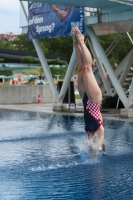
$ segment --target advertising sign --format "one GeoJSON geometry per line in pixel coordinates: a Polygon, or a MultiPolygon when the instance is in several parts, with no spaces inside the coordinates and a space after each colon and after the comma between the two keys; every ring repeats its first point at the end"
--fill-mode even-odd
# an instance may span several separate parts
{"type": "Polygon", "coordinates": [[[71,34],[71,29],[75,26],[79,28],[82,33],[84,33],[84,9],[83,7],[58,5],[43,3],[38,2],[38,3],[29,2],[28,9],[29,14],[28,17],[28,26],[27,39],[44,38],[50,37],[67,36],[71,34]]]}

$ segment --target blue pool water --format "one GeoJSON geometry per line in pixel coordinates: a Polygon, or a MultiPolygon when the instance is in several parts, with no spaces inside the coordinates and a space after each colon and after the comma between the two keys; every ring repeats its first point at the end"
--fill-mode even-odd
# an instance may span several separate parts
{"type": "Polygon", "coordinates": [[[87,143],[87,137],[84,131],[84,126],[83,117],[66,116],[60,115],[18,111],[0,110],[0,194],[0,200],[66,200],[129,200],[133,199],[133,123],[118,120],[104,120],[106,144],[106,154],[100,154],[94,158],[89,154],[87,143]]]}

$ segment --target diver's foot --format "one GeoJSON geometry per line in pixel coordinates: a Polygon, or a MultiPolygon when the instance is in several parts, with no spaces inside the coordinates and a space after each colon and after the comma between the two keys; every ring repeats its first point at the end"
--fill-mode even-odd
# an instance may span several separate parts
{"type": "Polygon", "coordinates": [[[84,44],[84,37],[80,31],[76,26],[75,28],[75,33],[78,44],[81,44],[79,45],[84,44]]]}
{"type": "Polygon", "coordinates": [[[75,44],[77,44],[77,41],[75,32],[75,28],[73,28],[71,32],[74,45],[75,44]]]}

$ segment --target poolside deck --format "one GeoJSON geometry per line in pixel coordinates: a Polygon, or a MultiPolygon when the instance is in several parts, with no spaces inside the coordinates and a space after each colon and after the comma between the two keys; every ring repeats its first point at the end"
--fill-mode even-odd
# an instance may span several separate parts
{"type": "MultiPolygon", "coordinates": [[[[81,116],[83,115],[83,106],[78,103],[80,102],[75,102],[77,103],[76,108],[76,110],[74,106],[69,108],[62,112],[57,111],[53,111],[53,103],[37,104],[22,104],[4,105],[0,105],[0,109],[4,109],[17,110],[27,111],[36,112],[52,113],[64,115],[68,115],[81,116]]],[[[103,118],[110,118],[110,119],[114,118],[118,120],[131,121],[133,122],[133,118],[125,118],[120,116],[120,110],[118,109],[101,109],[102,114],[103,118]]]]}

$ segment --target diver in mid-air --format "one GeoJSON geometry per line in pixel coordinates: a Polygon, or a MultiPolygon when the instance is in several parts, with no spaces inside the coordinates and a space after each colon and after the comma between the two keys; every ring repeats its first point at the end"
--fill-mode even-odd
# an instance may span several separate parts
{"type": "Polygon", "coordinates": [[[78,67],[78,89],[81,97],[83,101],[84,108],[84,112],[85,130],[88,136],[88,139],[89,147],[93,149],[95,147],[96,152],[97,151],[105,151],[104,140],[104,132],[103,121],[102,116],[100,111],[100,107],[102,99],[102,95],[101,90],[98,85],[93,73],[92,69],[93,65],[93,61],[90,53],[84,42],[84,37],[81,33],[79,29],[77,27],[73,27],[72,32],[71,31],[77,59],[78,67]]]}

